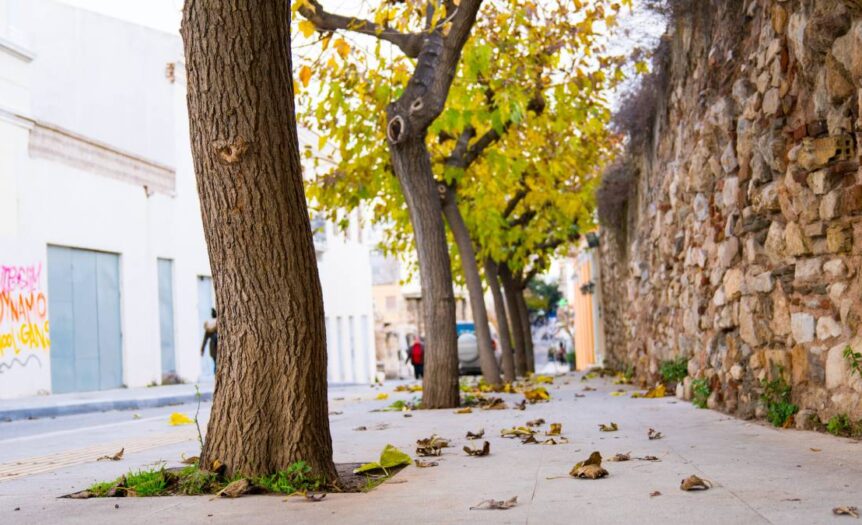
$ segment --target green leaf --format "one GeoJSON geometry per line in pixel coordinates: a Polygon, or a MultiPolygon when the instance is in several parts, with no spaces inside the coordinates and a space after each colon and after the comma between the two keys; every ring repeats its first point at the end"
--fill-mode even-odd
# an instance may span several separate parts
{"type": "Polygon", "coordinates": [[[411,457],[388,443],[381,453],[380,458],[378,462],[372,462],[364,464],[354,470],[354,473],[359,473],[377,470],[385,470],[396,467],[409,465],[412,461],[411,457]]]}

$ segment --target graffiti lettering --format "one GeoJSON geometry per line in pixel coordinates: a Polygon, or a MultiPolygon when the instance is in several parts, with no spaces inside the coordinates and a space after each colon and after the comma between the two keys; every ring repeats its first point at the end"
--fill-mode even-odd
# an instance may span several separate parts
{"type": "Polygon", "coordinates": [[[49,351],[50,345],[47,298],[41,287],[42,264],[27,266],[0,266],[0,360],[8,353],[15,356],[26,350],[34,351],[38,350],[49,351]]]}
{"type": "Polygon", "coordinates": [[[41,262],[37,265],[25,266],[0,266],[0,292],[27,291],[31,292],[37,290],[40,286],[42,267],[41,262]]]}

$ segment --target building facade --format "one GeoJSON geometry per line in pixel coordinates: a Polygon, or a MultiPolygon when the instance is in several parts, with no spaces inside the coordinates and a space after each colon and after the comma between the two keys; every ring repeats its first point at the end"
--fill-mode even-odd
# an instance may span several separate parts
{"type": "MultiPolygon", "coordinates": [[[[160,32],[49,0],[0,0],[0,398],[150,385],[164,382],[208,380],[213,376],[210,357],[200,358],[202,326],[215,304],[190,151],[181,40],[178,35],[160,32]]],[[[366,382],[374,378],[373,325],[369,252],[359,233],[340,235],[324,222],[315,238],[327,318],[330,382],[366,382]]],[[[317,144],[315,139],[299,134],[306,143],[317,144]]]]}

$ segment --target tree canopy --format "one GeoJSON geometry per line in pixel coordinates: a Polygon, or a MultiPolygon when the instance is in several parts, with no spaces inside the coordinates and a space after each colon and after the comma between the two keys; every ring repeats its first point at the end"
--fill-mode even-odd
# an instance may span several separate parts
{"type": "MultiPolygon", "coordinates": [[[[614,150],[616,138],[608,130],[609,111],[606,93],[623,78],[623,59],[607,52],[607,34],[624,2],[555,0],[537,3],[524,0],[485,1],[472,32],[443,111],[429,129],[427,141],[435,176],[439,182],[456,186],[463,214],[481,255],[507,261],[515,270],[537,264],[579,231],[591,227],[594,215],[593,193],[600,167],[614,150]]],[[[297,26],[314,50],[306,53],[298,69],[299,121],[320,136],[319,146],[330,145],[338,152],[335,165],[316,157],[321,173],[309,183],[308,196],[332,219],[345,220],[341,212],[366,203],[372,211],[372,220],[386,224],[384,250],[397,254],[413,248],[409,217],[388,156],[385,107],[402,93],[416,62],[408,36],[423,32],[422,2],[382,3],[362,26],[381,38],[362,43],[349,34],[333,34],[304,19],[297,26]],[[396,40],[384,37],[389,29],[396,40]]],[[[434,24],[447,24],[445,11],[437,9],[434,24]]]]}

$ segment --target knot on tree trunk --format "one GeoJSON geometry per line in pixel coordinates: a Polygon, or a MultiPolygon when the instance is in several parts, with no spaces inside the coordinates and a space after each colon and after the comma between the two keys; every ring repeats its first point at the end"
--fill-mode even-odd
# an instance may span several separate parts
{"type": "Polygon", "coordinates": [[[212,145],[217,155],[219,162],[226,164],[234,164],[240,161],[249,148],[249,144],[244,138],[240,137],[231,141],[225,140],[220,140],[214,141],[212,145]]]}

